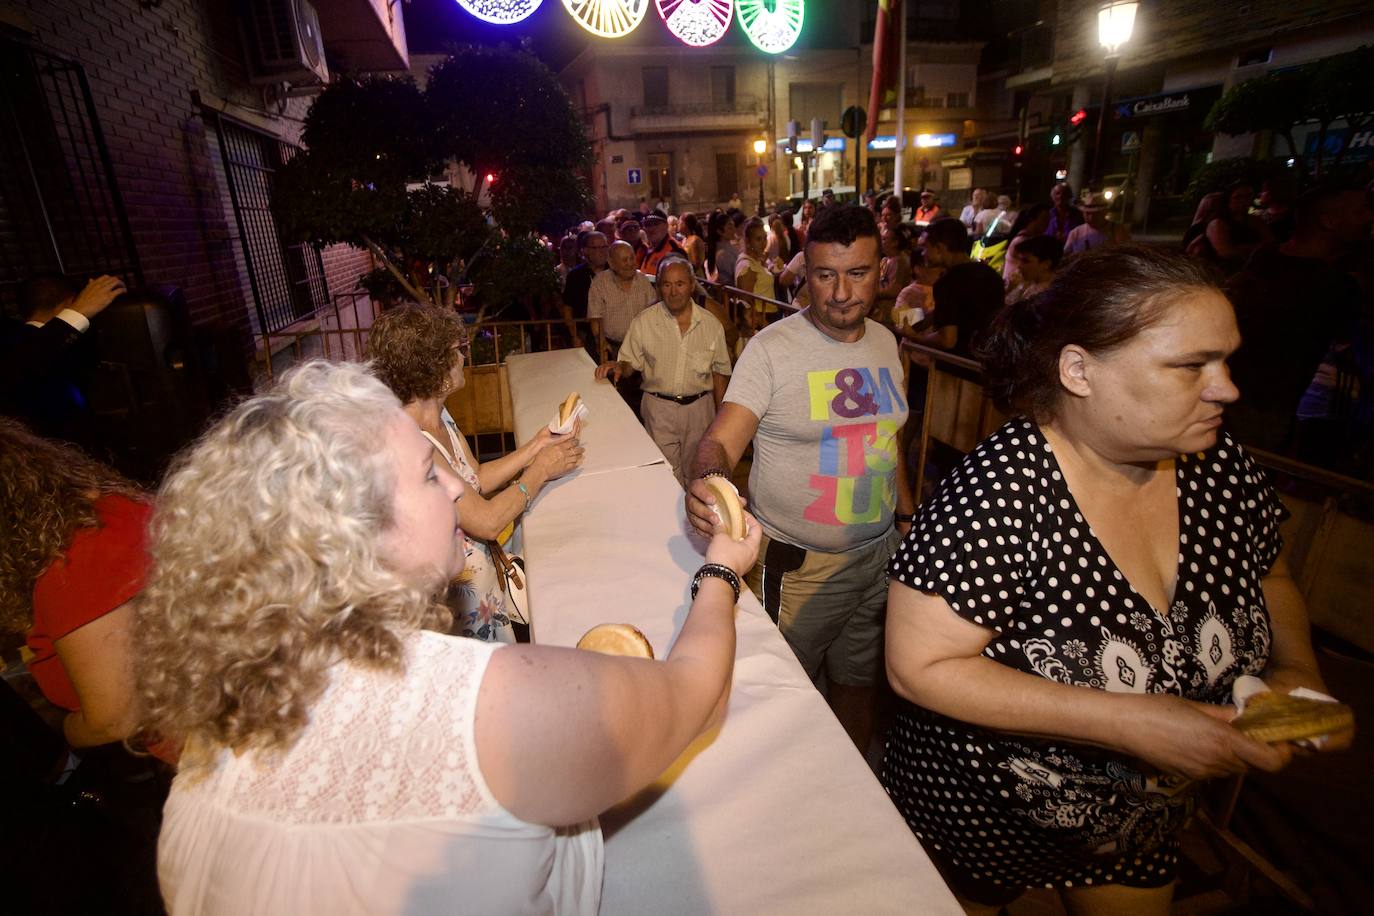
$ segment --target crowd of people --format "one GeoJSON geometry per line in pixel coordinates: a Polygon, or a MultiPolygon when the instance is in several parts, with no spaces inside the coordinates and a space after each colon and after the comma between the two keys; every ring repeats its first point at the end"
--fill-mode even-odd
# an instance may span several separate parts
{"type": "MultiPolygon", "coordinates": [[[[1133,245],[1099,196],[1078,199],[1061,183],[1046,201],[1021,208],[976,189],[956,218],[929,191],[908,211],[898,196],[852,204],[806,201],[796,214],[617,212],[555,240],[564,322],[636,413],[684,488],[684,512],[705,546],[690,610],[667,658],[655,663],[526,644],[518,630],[502,547],[547,484],[581,465],[581,430],[542,431],[503,457],[480,461],[444,403],[463,384],[467,329],[452,311],[403,305],[377,318],[363,364],[310,362],[230,411],[179,457],[155,494],[11,420],[0,421],[0,471],[7,507],[0,581],[5,628],[24,637],[35,682],[58,709],[71,751],[122,741],[176,765],[158,844],[158,881],[172,913],[413,910],[596,912],[604,861],[595,815],[654,780],[723,711],[734,659],[733,609],[743,586],[752,592],[861,751],[874,739],[877,689],[886,682],[905,703],[886,737],[880,777],[897,807],[969,910],[996,909],[1031,887],[1058,887],[1074,913],[1168,912],[1182,830],[1204,779],[1286,766],[1295,748],[1258,742],[1231,726],[1233,685],[1242,675],[1261,675],[1272,690],[1325,690],[1278,529],[1287,512],[1245,446],[1314,449],[1349,444],[1339,411],[1374,412],[1341,378],[1367,378],[1370,202],[1365,188],[1324,185],[1290,201],[1273,188],[1260,215],[1244,185],[1208,204],[1180,253],[1133,245]],[[1010,418],[925,495],[911,492],[909,450],[931,348],[983,362],[990,396],[1010,418]],[[725,535],[706,477],[738,478],[747,459],[747,538],[725,535]]],[[[35,287],[32,332],[69,342],[118,290],[102,280],[93,288],[35,287]]]]}

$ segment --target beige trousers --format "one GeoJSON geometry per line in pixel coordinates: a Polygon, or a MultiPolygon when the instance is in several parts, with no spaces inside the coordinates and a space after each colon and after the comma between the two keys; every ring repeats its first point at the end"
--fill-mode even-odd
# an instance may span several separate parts
{"type": "Polygon", "coordinates": [[[665,456],[680,484],[686,487],[686,477],[700,440],[715,417],[714,398],[710,393],[687,405],[680,405],[645,392],[641,404],[642,421],[646,430],[665,456]]]}

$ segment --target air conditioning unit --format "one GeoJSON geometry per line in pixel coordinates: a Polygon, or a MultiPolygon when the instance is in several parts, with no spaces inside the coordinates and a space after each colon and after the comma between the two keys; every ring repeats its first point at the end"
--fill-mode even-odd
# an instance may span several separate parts
{"type": "Polygon", "coordinates": [[[247,21],[245,30],[250,59],[250,79],[255,85],[287,82],[297,86],[323,85],[329,81],[319,17],[309,0],[247,0],[245,10],[247,21]]]}

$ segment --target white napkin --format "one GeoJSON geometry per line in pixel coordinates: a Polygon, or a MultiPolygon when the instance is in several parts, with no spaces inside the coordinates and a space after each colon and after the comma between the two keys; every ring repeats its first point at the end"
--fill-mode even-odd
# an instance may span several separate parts
{"type": "MultiPolygon", "coordinates": [[[[1245,675],[1236,679],[1233,685],[1233,702],[1237,709],[1237,715],[1243,712],[1247,703],[1254,695],[1271,690],[1260,677],[1245,675]]],[[[1317,691],[1302,686],[1289,691],[1289,695],[1324,702],[1338,702],[1335,698],[1317,691]]],[[[1318,751],[1328,743],[1330,735],[1323,735],[1312,738],[1299,740],[1296,744],[1318,751]]]]}
{"type": "Polygon", "coordinates": [[[565,435],[571,433],[578,421],[588,416],[589,411],[584,401],[579,398],[576,406],[566,422],[561,424],[559,422],[560,411],[556,410],[554,415],[548,426],[550,432],[556,435],[565,435]]]}
{"type": "Polygon", "coordinates": [[[925,319],[925,310],[919,307],[914,307],[906,309],[900,309],[893,312],[893,317],[898,327],[904,326],[913,328],[925,319]]]}

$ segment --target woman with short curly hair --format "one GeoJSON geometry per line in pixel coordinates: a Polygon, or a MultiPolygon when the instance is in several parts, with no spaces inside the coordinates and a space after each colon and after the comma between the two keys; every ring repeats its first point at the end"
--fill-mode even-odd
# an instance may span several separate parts
{"type": "Polygon", "coordinates": [[[465,384],[463,351],[468,339],[462,320],[451,310],[409,304],[389,311],[376,320],[370,334],[366,351],[374,373],[392,390],[435,448],[436,454],[462,481],[467,499],[464,505],[470,539],[465,578],[450,589],[449,605],[455,614],[455,633],[489,641],[514,642],[509,605],[490,547],[532,503],[547,482],[571,471],[581,462],[583,452],[576,434],[555,437],[545,428],[508,456],[479,463],[444,405],[448,396],[465,384]]]}
{"type": "Polygon", "coordinates": [[[68,712],[62,727],[69,745],[78,748],[110,743],[129,736],[134,719],[127,633],[133,620],[128,602],[141,590],[147,566],[145,539],[150,507],[132,483],[75,449],[38,437],[14,421],[0,417],[0,629],[24,635],[30,657],[27,666],[48,701],[68,712]]]}
{"type": "MultiPolygon", "coordinates": [[[[448,612],[432,597],[463,568],[465,554],[460,515],[470,497],[388,389],[359,365],[311,362],[292,372],[275,389],[241,404],[177,461],[158,497],[152,548],[155,569],[137,606],[138,692],[149,728],[185,738],[185,752],[164,811],[157,869],[169,913],[187,913],[596,913],[604,860],[595,815],[656,779],[723,707],[734,655],[734,592],[712,569],[698,576],[698,594],[664,662],[539,646],[502,646],[442,634],[448,612]]],[[[705,558],[738,574],[752,567],[759,545],[758,525],[743,542],[718,532],[705,558]]]]}

